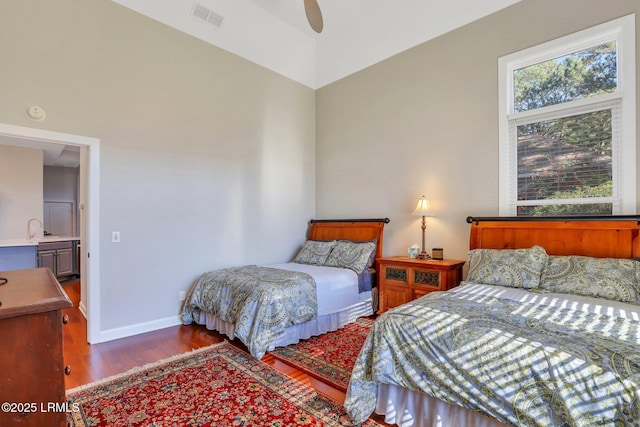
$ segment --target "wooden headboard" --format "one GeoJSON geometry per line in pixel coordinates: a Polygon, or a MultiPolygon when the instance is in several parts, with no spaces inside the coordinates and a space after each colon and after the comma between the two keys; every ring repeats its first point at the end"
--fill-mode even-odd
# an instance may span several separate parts
{"type": "Polygon", "coordinates": [[[382,257],[384,224],[391,222],[387,217],[380,219],[347,219],[325,220],[311,220],[308,236],[309,240],[336,240],[340,239],[356,241],[367,241],[377,239],[376,254],[376,258],[382,257]]]}
{"type": "Polygon", "coordinates": [[[579,255],[595,257],[630,258],[640,257],[640,216],[609,216],[601,217],[468,217],[466,222],[471,223],[470,242],[470,249],[480,248],[495,249],[510,249],[525,248],[537,245],[544,247],[549,255],[579,255]]]}

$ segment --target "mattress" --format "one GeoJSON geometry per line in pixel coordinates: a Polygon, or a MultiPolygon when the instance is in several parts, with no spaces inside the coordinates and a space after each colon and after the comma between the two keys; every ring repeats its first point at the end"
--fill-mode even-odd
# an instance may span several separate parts
{"type": "MultiPolygon", "coordinates": [[[[266,266],[269,267],[306,273],[313,277],[316,284],[317,300],[317,317],[306,322],[292,325],[284,329],[283,333],[269,345],[268,350],[296,343],[304,339],[339,329],[361,317],[373,315],[373,291],[358,292],[358,275],[350,269],[294,263],[283,263],[266,266]]],[[[212,313],[201,312],[197,322],[204,325],[209,329],[215,330],[225,335],[231,339],[235,338],[235,325],[224,321],[212,313]]]]}
{"type": "Polygon", "coordinates": [[[348,307],[370,298],[370,292],[362,296],[358,290],[358,276],[353,270],[342,268],[306,264],[290,263],[280,263],[282,264],[269,265],[269,267],[282,269],[292,271],[304,272],[312,276],[316,283],[317,305],[318,303],[317,315],[322,316],[340,311],[348,307]]]}

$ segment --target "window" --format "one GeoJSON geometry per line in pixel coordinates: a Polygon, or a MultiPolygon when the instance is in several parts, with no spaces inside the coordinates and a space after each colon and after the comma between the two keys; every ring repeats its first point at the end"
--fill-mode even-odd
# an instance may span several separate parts
{"type": "Polygon", "coordinates": [[[500,215],[511,216],[601,215],[635,214],[636,205],[635,42],[635,15],[630,15],[499,59],[500,215]]]}

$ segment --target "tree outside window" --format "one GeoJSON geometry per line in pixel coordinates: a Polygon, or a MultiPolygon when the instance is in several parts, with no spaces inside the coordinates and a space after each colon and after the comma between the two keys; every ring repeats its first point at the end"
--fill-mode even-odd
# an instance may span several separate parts
{"type": "Polygon", "coordinates": [[[629,67],[620,68],[621,33],[607,29],[606,35],[593,37],[593,31],[586,31],[584,42],[576,43],[581,38],[575,36],[565,43],[561,40],[538,48],[514,54],[500,59],[501,81],[501,98],[506,92],[510,98],[501,104],[501,162],[508,162],[501,170],[501,213],[522,216],[603,215],[625,213],[623,206],[635,205],[635,162],[623,162],[622,155],[635,155],[635,103],[629,103],[620,89],[621,76],[629,72],[629,67]],[[632,120],[633,133],[622,134],[623,122],[632,120]],[[624,179],[633,183],[624,184],[624,179]]]}

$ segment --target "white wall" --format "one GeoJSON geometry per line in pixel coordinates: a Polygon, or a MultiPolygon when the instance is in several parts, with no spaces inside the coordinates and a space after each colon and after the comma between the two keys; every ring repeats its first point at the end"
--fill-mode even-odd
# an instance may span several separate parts
{"type": "MultiPolygon", "coordinates": [[[[25,239],[27,235],[27,223],[32,217],[42,220],[43,212],[43,154],[42,150],[0,145],[0,240],[9,239],[25,239]]],[[[31,224],[34,232],[43,233],[36,222],[31,224]]]]}
{"type": "MultiPolygon", "coordinates": [[[[640,2],[633,0],[600,1],[596,0],[524,0],[517,4],[437,38],[323,88],[317,91],[317,213],[319,217],[368,216],[388,216],[392,221],[386,226],[385,255],[405,254],[408,246],[421,240],[420,218],[411,216],[419,198],[426,194],[437,217],[427,219],[426,248],[443,247],[445,258],[466,260],[470,226],[464,221],[467,216],[498,216],[498,57],[634,12],[640,17],[640,2]]],[[[640,60],[640,43],[636,43],[636,58],[640,60]]],[[[640,25],[636,24],[637,37],[640,41],[640,25]]]]}
{"type": "Polygon", "coordinates": [[[0,122],[98,138],[100,142],[100,320],[103,335],[110,338],[175,322],[181,306],[178,297],[205,270],[241,264],[282,262],[289,259],[304,240],[308,221],[315,214],[315,95],[312,90],[256,65],[140,15],[107,0],[64,0],[53,2],[26,0],[0,4],[0,53],[4,61],[0,71],[0,122]],[[23,111],[32,104],[40,105],[48,114],[43,122],[28,121],[23,111]],[[111,231],[121,232],[121,243],[111,243],[111,231]]]}

